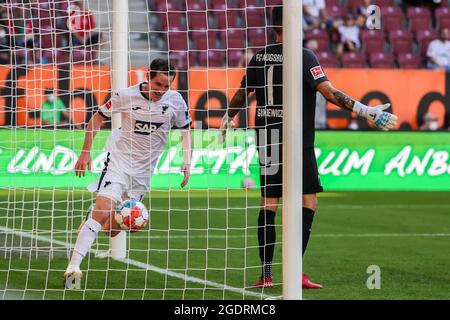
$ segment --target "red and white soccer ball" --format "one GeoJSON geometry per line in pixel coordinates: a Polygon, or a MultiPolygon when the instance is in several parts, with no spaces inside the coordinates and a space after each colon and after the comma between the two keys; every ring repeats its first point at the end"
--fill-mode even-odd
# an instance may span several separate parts
{"type": "Polygon", "coordinates": [[[125,230],[134,231],[138,231],[144,228],[147,224],[149,220],[149,215],[148,211],[143,203],[132,199],[128,199],[123,202],[121,206],[116,210],[115,217],[116,222],[118,223],[121,229],[125,230]]]}

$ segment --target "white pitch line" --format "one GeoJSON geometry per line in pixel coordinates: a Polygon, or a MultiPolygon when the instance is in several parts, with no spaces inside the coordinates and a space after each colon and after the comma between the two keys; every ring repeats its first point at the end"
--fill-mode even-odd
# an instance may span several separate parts
{"type": "MultiPolygon", "coordinates": [[[[344,233],[340,234],[313,234],[310,236],[314,237],[329,238],[335,237],[337,238],[352,237],[450,237],[450,233],[377,233],[349,234],[344,233]]],[[[231,235],[227,236],[221,235],[192,235],[188,236],[178,235],[168,236],[148,235],[150,236],[142,235],[133,235],[130,237],[137,239],[188,239],[221,239],[244,238],[253,238],[257,235],[231,235]]],[[[67,236],[61,235],[57,235],[52,238],[67,238],[67,236]]]]}
{"type": "MultiPolygon", "coordinates": [[[[190,282],[202,284],[224,290],[237,293],[266,299],[267,298],[273,298],[273,296],[254,292],[239,288],[233,287],[218,283],[194,277],[160,268],[150,264],[143,263],[139,261],[131,259],[114,259],[114,260],[141,268],[145,270],[149,270],[158,273],[190,282]]],[[[63,241],[53,239],[49,237],[34,235],[29,232],[20,231],[0,226],[0,231],[11,233],[15,235],[44,242],[55,244],[66,247],[67,249],[71,249],[71,244],[63,241]]],[[[102,253],[99,250],[91,249],[89,253],[96,254],[102,253]]]]}

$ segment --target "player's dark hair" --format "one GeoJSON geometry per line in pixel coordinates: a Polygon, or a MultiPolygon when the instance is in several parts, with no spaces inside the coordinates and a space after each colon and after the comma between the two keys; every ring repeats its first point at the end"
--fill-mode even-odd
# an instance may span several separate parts
{"type": "Polygon", "coordinates": [[[283,17],[283,7],[281,6],[277,6],[273,8],[272,13],[272,23],[274,31],[279,35],[283,34],[282,33],[283,17]]]}
{"type": "Polygon", "coordinates": [[[44,91],[44,95],[47,96],[54,93],[54,90],[51,88],[45,88],[44,91]]]}
{"type": "Polygon", "coordinates": [[[167,75],[171,77],[173,76],[173,79],[175,79],[176,73],[176,69],[172,63],[169,60],[160,58],[157,58],[152,61],[149,69],[150,75],[150,79],[152,79],[156,76],[158,72],[166,73],[167,75]]]}

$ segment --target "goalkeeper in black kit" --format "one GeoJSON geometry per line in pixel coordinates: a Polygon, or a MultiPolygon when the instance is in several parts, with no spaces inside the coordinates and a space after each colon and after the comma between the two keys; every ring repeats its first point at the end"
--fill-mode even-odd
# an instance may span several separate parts
{"type": "MultiPolygon", "coordinates": [[[[245,75],[242,80],[240,88],[233,97],[221,124],[222,137],[226,134],[226,130],[234,127],[233,119],[240,109],[246,106],[247,96],[253,92],[256,94],[257,106],[255,121],[256,139],[260,163],[261,204],[258,220],[258,230],[259,252],[262,268],[261,274],[254,287],[272,288],[272,263],[276,239],[275,224],[275,216],[282,193],[282,122],[283,118],[282,87],[283,38],[282,25],[282,6],[273,8],[272,21],[277,37],[276,43],[270,45],[255,54],[247,66],[245,75]]],[[[316,92],[318,91],[331,103],[355,113],[373,123],[377,128],[387,131],[396,125],[397,117],[391,113],[385,112],[390,106],[389,104],[369,107],[353,99],[341,91],[335,88],[327,78],[318,60],[312,51],[304,48],[303,53],[303,208],[303,243],[302,254],[304,254],[309,241],[314,215],[317,209],[318,203],[316,194],[323,191],[320,181],[314,149],[316,92]]],[[[303,273],[302,288],[322,288],[322,285],[314,283],[303,273]]]]}

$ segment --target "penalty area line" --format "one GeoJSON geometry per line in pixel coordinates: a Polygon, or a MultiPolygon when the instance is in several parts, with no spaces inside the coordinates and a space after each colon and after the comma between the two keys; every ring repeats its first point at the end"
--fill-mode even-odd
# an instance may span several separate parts
{"type": "MultiPolygon", "coordinates": [[[[127,258],[127,259],[112,259],[126,264],[135,266],[142,269],[151,271],[186,281],[205,285],[206,289],[213,289],[207,287],[208,286],[223,290],[245,295],[250,296],[258,297],[262,299],[273,298],[272,296],[261,293],[254,292],[239,288],[229,286],[215,282],[194,277],[161,268],[135,260],[127,258]]],[[[71,244],[64,241],[56,240],[53,238],[40,235],[35,235],[30,232],[26,232],[12,229],[6,227],[0,226],[0,231],[3,232],[13,234],[17,236],[62,246],[68,249],[72,248],[71,244]]],[[[101,253],[103,251],[92,249],[89,252],[96,255],[101,253]]]]}

